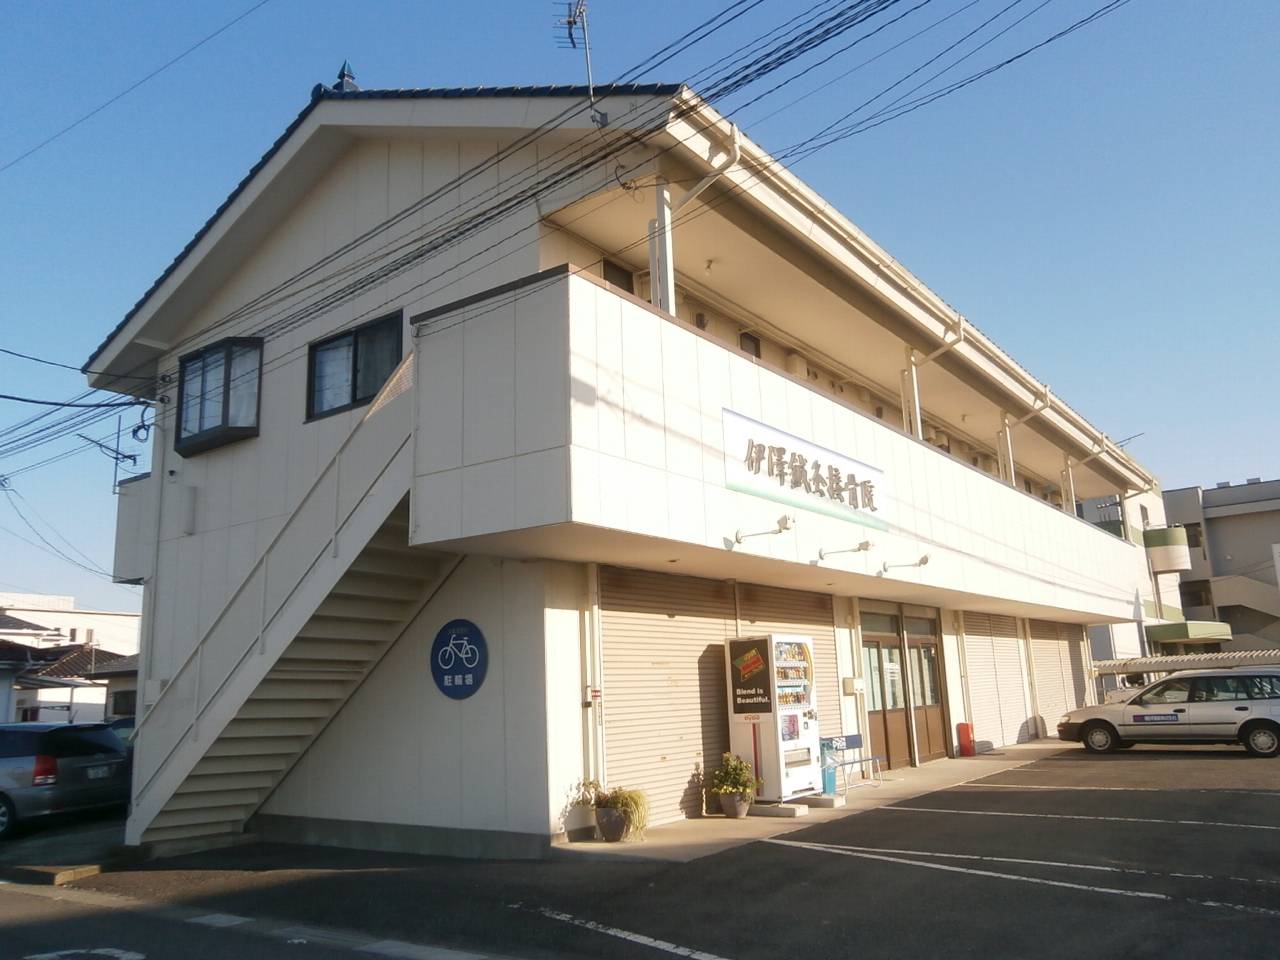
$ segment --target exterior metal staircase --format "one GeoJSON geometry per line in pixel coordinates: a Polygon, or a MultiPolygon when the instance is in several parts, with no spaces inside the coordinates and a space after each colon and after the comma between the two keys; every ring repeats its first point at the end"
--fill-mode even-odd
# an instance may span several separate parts
{"type": "Polygon", "coordinates": [[[208,841],[242,832],[245,824],[453,572],[459,558],[408,546],[408,496],[412,450],[412,356],[404,361],[164,690],[142,719],[136,744],[134,800],[126,830],[126,842],[208,841]]]}

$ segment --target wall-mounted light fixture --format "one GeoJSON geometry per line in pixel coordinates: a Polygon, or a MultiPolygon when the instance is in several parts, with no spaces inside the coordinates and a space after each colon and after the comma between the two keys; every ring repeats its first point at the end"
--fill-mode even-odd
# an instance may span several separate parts
{"type": "Polygon", "coordinates": [[[892,564],[887,562],[883,563],[880,571],[880,575],[885,575],[890,570],[896,568],[903,568],[922,567],[928,564],[930,560],[930,555],[926,554],[921,556],[918,560],[913,562],[892,564]]]}
{"type": "Polygon", "coordinates": [[[745,533],[740,529],[735,532],[734,542],[740,544],[746,539],[753,537],[769,535],[776,535],[791,529],[795,522],[795,518],[788,515],[782,515],[778,520],[775,528],[764,531],[749,533],[745,533]]]}
{"type": "Polygon", "coordinates": [[[825,559],[830,556],[838,554],[861,552],[867,552],[874,546],[873,542],[866,540],[853,547],[830,550],[822,548],[818,551],[819,559],[825,559]]]}

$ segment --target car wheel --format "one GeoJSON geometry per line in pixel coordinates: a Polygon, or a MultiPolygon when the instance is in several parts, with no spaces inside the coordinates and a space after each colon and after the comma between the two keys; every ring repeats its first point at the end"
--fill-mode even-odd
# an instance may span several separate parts
{"type": "Polygon", "coordinates": [[[1114,729],[1105,722],[1096,721],[1087,724],[1082,731],[1081,742],[1088,751],[1100,754],[1109,753],[1115,750],[1119,743],[1119,739],[1114,729]]]}
{"type": "Polygon", "coordinates": [[[1263,757],[1273,757],[1280,753],[1280,729],[1273,724],[1264,722],[1250,724],[1241,734],[1241,739],[1247,751],[1254,756],[1263,757]]]}
{"type": "Polygon", "coordinates": [[[17,817],[12,803],[7,797],[0,795],[0,840],[9,838],[15,831],[17,824],[17,817]]]}

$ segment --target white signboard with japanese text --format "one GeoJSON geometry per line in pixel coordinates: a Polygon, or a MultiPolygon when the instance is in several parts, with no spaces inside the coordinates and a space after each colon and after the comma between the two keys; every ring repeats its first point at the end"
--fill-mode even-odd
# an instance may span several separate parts
{"type": "Polygon", "coordinates": [[[730,489],[878,529],[887,529],[891,521],[891,496],[886,474],[879,468],[764,424],[725,408],[722,412],[726,484],[730,489]]]}

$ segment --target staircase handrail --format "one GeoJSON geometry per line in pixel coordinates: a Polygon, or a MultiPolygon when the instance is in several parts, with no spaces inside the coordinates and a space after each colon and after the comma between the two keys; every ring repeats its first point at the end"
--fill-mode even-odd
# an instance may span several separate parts
{"type": "MultiPolygon", "coordinates": [[[[247,573],[156,699],[146,710],[137,726],[140,731],[165,700],[168,693],[179,686],[178,681],[197,660],[205,644],[240,598],[280,541],[293,527],[294,523],[331,471],[337,468],[344,454],[368,418],[406,391],[412,384],[414,355],[411,351],[402,361],[376,396],[365,415],[342,443],[247,573]]],[[[204,704],[200,704],[199,684],[193,690],[195,706],[190,723],[136,792],[135,802],[143,796],[186,738],[186,733],[198,724],[205,711],[217,698],[222,689],[292,597],[297,588],[348,522],[366,493],[376,485],[410,438],[406,436],[357,498],[353,499],[352,506],[334,527],[332,535],[268,616],[264,616],[259,629],[242,654],[236,658],[204,704]]]]}

